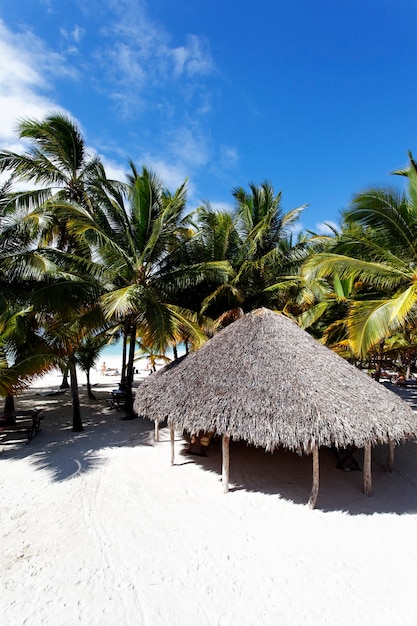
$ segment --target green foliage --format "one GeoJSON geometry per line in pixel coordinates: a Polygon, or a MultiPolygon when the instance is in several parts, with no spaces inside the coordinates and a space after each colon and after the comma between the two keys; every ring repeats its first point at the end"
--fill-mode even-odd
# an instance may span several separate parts
{"type": "Polygon", "coordinates": [[[417,308],[417,265],[417,172],[410,154],[410,167],[406,173],[408,177],[408,194],[392,188],[385,189],[373,188],[356,195],[349,208],[343,214],[342,233],[329,244],[327,249],[307,260],[303,269],[303,274],[307,282],[329,281],[334,287],[333,292],[339,297],[344,290],[341,283],[347,280],[351,290],[345,327],[351,352],[363,359],[382,341],[415,319],[417,308]]]}
{"type": "Polygon", "coordinates": [[[276,193],[270,182],[233,188],[234,211],[214,211],[208,203],[186,216],[187,180],[171,193],[155,173],[130,161],[126,182],[109,180],[99,159],[88,154],[79,127],[65,115],[53,113],[41,121],[25,120],[19,126],[19,136],[28,146],[22,154],[0,151],[0,172],[10,176],[0,189],[0,286],[3,299],[0,312],[0,393],[17,389],[32,378],[36,362],[41,371],[52,363],[70,364],[73,372],[77,358],[88,369],[98,354],[102,335],[111,327],[121,328],[130,345],[128,381],[132,379],[134,347],[139,334],[143,348],[153,354],[163,354],[168,346],[184,341],[196,348],[214,332],[216,319],[226,321],[261,305],[286,312],[317,337],[352,357],[362,358],[382,350],[381,345],[390,338],[413,332],[417,310],[417,166],[410,152],[409,168],[395,173],[407,177],[407,192],[391,188],[370,188],[356,195],[348,209],[342,213],[342,225],[328,236],[296,232],[303,206],[284,213],[281,192],[276,193]],[[15,191],[15,184],[21,182],[33,184],[33,190],[15,191]]]}

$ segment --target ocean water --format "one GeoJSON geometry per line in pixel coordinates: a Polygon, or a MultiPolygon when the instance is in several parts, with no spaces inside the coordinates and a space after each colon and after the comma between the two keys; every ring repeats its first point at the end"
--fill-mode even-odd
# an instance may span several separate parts
{"type": "Polygon", "coordinates": [[[106,359],[106,358],[110,359],[119,357],[121,361],[122,357],[123,349],[123,345],[122,340],[111,345],[107,346],[102,350],[100,354],[100,358],[106,359]]]}
{"type": "MultiPolygon", "coordinates": [[[[121,340],[111,345],[107,346],[101,351],[99,359],[102,361],[110,361],[114,360],[119,359],[121,364],[122,359],[123,349],[123,344],[122,340],[121,340]]],[[[138,366],[146,366],[146,358],[144,354],[143,358],[137,360],[136,362],[138,366]]],[[[181,343],[178,347],[178,356],[182,356],[185,352],[185,347],[181,343]]],[[[166,355],[168,358],[173,359],[173,353],[172,349],[168,349],[166,355]]],[[[141,356],[140,350],[137,350],[135,356],[137,357],[141,356]]]]}

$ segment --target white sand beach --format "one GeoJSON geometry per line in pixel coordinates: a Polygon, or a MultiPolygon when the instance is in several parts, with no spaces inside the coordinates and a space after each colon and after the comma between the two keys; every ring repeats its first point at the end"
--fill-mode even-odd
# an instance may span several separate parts
{"type": "MultiPolygon", "coordinates": [[[[160,443],[154,441],[152,423],[142,419],[122,421],[120,411],[109,409],[105,399],[119,377],[102,377],[98,370],[93,379],[96,401],[87,400],[84,381],[80,379],[84,432],[72,433],[70,394],[44,395],[61,381],[49,375],[17,399],[17,408],[43,407],[45,415],[41,431],[28,445],[20,435],[9,437],[0,446],[0,482],[2,509],[1,622],[4,626],[143,625],[151,626],[358,625],[415,625],[417,610],[417,445],[414,441],[397,448],[394,472],[385,472],[386,448],[376,448],[373,457],[373,498],[362,494],[362,472],[338,470],[331,450],[321,452],[321,485],[316,510],[312,511],[306,506],[311,486],[311,459],[280,450],[272,455],[238,442],[231,445],[231,493],[222,494],[220,442],[213,440],[207,458],[185,455],[181,434],[176,437],[176,465],[170,466],[169,432],[162,427],[160,443]]],[[[408,399],[413,403],[413,392],[407,392],[408,399]]]]}

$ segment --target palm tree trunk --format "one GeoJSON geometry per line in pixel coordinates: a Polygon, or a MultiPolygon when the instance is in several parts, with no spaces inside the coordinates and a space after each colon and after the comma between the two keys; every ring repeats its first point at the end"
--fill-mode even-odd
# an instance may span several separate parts
{"type": "Polygon", "coordinates": [[[91,387],[90,374],[90,369],[87,369],[86,371],[87,385],[87,392],[88,398],[92,400],[96,400],[96,398],[92,391],[91,387]]]}
{"type": "Polygon", "coordinates": [[[4,413],[6,415],[8,415],[14,412],[15,408],[14,397],[12,394],[8,394],[5,398],[4,413]]]}
{"type": "Polygon", "coordinates": [[[69,368],[67,365],[63,371],[63,378],[60,387],[62,389],[68,389],[70,385],[69,386],[68,378],[68,374],[69,368]]]}
{"type": "Polygon", "coordinates": [[[136,336],[136,324],[132,324],[130,327],[129,350],[125,383],[125,398],[124,409],[126,414],[124,419],[132,419],[135,417],[133,409],[133,392],[132,387],[134,375],[134,360],[136,336]]]}
{"type": "Polygon", "coordinates": [[[126,377],[126,363],[127,341],[127,329],[126,327],[123,331],[123,345],[122,356],[121,377],[121,383],[125,385],[126,377]]]}
{"type": "Polygon", "coordinates": [[[76,360],[72,357],[69,362],[69,368],[71,387],[72,400],[73,412],[73,426],[72,430],[75,432],[79,432],[83,431],[83,427],[81,419],[80,403],[77,376],[75,361],[76,360]]]}
{"type": "Polygon", "coordinates": [[[382,369],[382,362],[384,354],[384,347],[385,341],[386,340],[382,339],[379,344],[379,349],[378,354],[375,371],[375,379],[378,383],[379,382],[382,369]]]}
{"type": "MultiPolygon", "coordinates": [[[[411,378],[412,361],[413,351],[413,350],[407,349],[405,350],[406,372],[405,376],[407,380],[411,378]]],[[[411,335],[406,330],[405,332],[405,336],[408,343],[411,344],[412,342],[411,335]]]]}

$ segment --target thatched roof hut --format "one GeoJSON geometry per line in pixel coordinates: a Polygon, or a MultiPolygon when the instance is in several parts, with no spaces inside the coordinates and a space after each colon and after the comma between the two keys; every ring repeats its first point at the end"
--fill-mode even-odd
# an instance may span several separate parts
{"type": "MultiPolygon", "coordinates": [[[[365,448],[364,474],[365,478],[365,492],[370,493],[370,450],[372,445],[389,442],[392,454],[393,444],[417,435],[417,417],[404,401],[324,346],[286,317],[266,309],[259,309],[244,316],[214,336],[198,351],[177,362],[172,363],[144,381],[137,391],[134,407],[138,414],[158,422],[167,420],[172,429],[185,430],[193,434],[213,431],[224,437],[223,451],[228,458],[228,441],[241,439],[270,451],[280,446],[303,453],[313,453],[314,479],[310,505],[314,506],[318,488],[318,447],[325,446],[365,448]]],[[[228,462],[223,468],[223,477],[228,483],[228,462]]]]}

